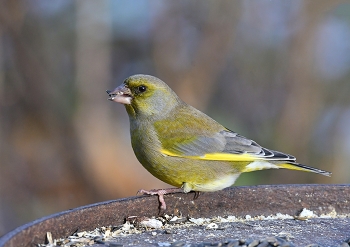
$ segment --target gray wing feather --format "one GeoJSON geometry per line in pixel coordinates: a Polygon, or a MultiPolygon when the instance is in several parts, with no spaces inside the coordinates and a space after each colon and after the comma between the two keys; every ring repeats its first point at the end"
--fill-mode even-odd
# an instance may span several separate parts
{"type": "Polygon", "coordinates": [[[198,136],[195,141],[184,142],[180,144],[176,145],[172,147],[172,151],[179,152],[183,154],[181,155],[188,156],[202,156],[208,153],[215,153],[220,152],[225,149],[226,141],[226,139],[219,133],[218,133],[211,137],[205,136],[198,136]]]}
{"type": "Polygon", "coordinates": [[[221,152],[228,153],[246,153],[250,154],[259,158],[263,158],[269,160],[282,160],[294,162],[296,159],[294,156],[280,152],[272,150],[267,149],[261,146],[254,141],[246,138],[232,131],[226,130],[219,132],[225,137],[226,143],[225,148],[221,152]]]}
{"type": "Polygon", "coordinates": [[[248,154],[261,158],[268,160],[283,160],[293,162],[296,160],[293,156],[280,152],[267,149],[262,147],[258,144],[252,140],[246,138],[232,131],[228,130],[223,130],[210,137],[206,136],[200,136],[193,141],[189,141],[188,143],[183,143],[180,145],[173,146],[171,150],[182,153],[185,156],[202,156],[209,153],[221,153],[244,154],[248,154]]]}

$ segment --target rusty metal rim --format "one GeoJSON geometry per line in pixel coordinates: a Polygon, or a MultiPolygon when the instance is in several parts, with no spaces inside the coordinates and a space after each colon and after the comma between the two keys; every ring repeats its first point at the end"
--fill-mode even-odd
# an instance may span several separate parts
{"type": "MultiPolygon", "coordinates": [[[[233,187],[220,191],[212,193],[205,193],[195,200],[193,200],[194,193],[185,194],[181,193],[164,196],[168,206],[167,213],[187,215],[193,217],[208,217],[233,215],[238,216],[253,215],[269,215],[279,213],[294,215],[304,208],[312,210],[319,214],[326,213],[333,209],[340,214],[350,213],[350,184],[342,185],[265,185],[253,186],[233,187]]],[[[109,201],[88,205],[65,211],[44,217],[21,226],[12,231],[0,238],[0,247],[29,246],[38,243],[44,243],[46,233],[50,231],[55,239],[69,235],[75,231],[91,230],[97,227],[122,224],[125,218],[132,215],[143,216],[154,216],[158,215],[158,202],[156,196],[139,196],[109,201]]]]}

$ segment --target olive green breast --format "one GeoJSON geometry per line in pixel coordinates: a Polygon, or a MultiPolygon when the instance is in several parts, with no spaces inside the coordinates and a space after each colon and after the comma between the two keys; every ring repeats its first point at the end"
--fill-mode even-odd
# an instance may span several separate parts
{"type": "MultiPolygon", "coordinates": [[[[193,159],[183,156],[175,157],[166,155],[161,152],[162,149],[167,149],[172,147],[190,143],[199,136],[210,136],[225,128],[208,116],[194,108],[183,103],[176,106],[167,112],[166,117],[159,114],[151,116],[133,115],[129,114],[132,146],[136,156],[140,163],[152,174],[159,179],[176,187],[180,187],[185,183],[191,184],[193,189],[198,185],[210,184],[223,178],[233,175],[237,177],[242,169],[238,167],[245,167],[248,164],[233,163],[229,161],[217,161],[193,159]]],[[[225,187],[232,185],[230,184],[225,187]]]]}
{"type": "Polygon", "coordinates": [[[142,123],[138,122],[136,127],[131,124],[131,136],[132,146],[135,154],[140,163],[153,175],[164,182],[179,188],[185,183],[190,183],[195,189],[195,185],[208,184],[229,174],[239,174],[239,169],[237,169],[237,165],[242,166],[248,165],[245,163],[232,165],[232,162],[198,160],[180,157],[171,157],[161,153],[162,145],[158,137],[157,131],[155,129],[152,124],[147,123],[147,120],[142,123]]]}

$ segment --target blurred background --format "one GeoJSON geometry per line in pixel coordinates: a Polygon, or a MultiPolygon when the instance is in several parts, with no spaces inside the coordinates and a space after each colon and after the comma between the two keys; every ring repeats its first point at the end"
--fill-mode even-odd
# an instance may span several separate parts
{"type": "Polygon", "coordinates": [[[183,100],[208,114],[228,128],[257,141],[260,145],[295,155],[301,163],[334,172],[331,178],[309,173],[279,170],[255,172],[241,176],[236,185],[295,183],[350,183],[350,1],[328,0],[260,0],[174,1],[122,0],[118,1],[64,0],[2,0],[0,4],[0,235],[34,219],[71,208],[97,202],[135,195],[139,189],[165,188],[169,187],[150,175],[137,161],[131,148],[128,117],[122,105],[107,101],[105,90],[115,88],[128,76],[140,73],[155,75],[168,83],[183,100]]]}

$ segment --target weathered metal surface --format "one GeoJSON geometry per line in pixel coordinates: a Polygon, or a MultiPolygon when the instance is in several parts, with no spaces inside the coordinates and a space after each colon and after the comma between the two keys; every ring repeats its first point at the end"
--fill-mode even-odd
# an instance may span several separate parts
{"type": "MultiPolygon", "coordinates": [[[[166,213],[187,215],[193,217],[208,217],[234,215],[237,216],[244,216],[248,214],[252,216],[259,215],[269,215],[279,213],[296,215],[304,208],[311,210],[318,214],[328,213],[334,209],[339,214],[346,214],[350,213],[350,185],[268,185],[264,186],[235,187],[212,193],[203,193],[194,201],[194,193],[183,194],[183,193],[174,194],[164,196],[168,207],[166,213]]],[[[42,218],[22,226],[7,234],[0,239],[0,247],[8,247],[33,246],[38,243],[44,243],[46,233],[51,232],[54,238],[64,237],[76,231],[92,230],[97,227],[122,224],[127,216],[147,216],[149,217],[158,215],[158,201],[157,196],[140,196],[110,201],[89,205],[66,211],[42,218]]]]}

